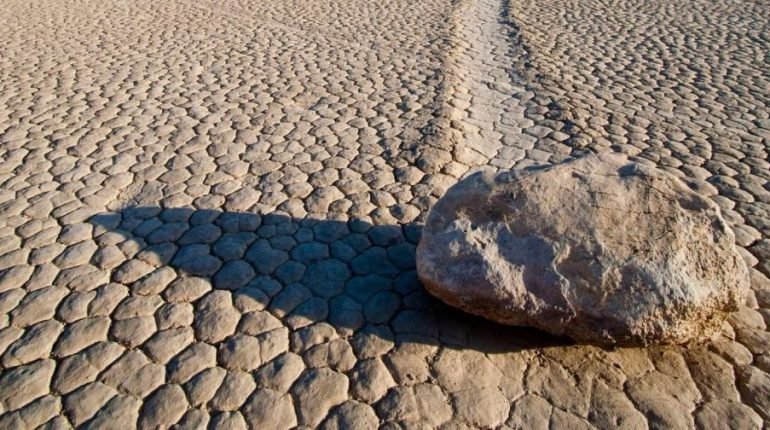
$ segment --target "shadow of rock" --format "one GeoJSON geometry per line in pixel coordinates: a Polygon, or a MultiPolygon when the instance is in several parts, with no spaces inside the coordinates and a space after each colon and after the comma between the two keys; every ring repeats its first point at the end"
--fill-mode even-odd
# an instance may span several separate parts
{"type": "Polygon", "coordinates": [[[106,249],[117,244],[128,258],[112,269],[112,281],[129,286],[132,295],[162,295],[168,302],[192,294],[198,320],[201,298],[217,290],[231,290],[233,302],[247,309],[266,309],[293,332],[321,321],[330,324],[342,336],[376,336],[396,343],[413,342],[494,353],[569,344],[568,340],[554,337],[533,329],[502,326],[458,311],[445,305],[427,294],[418,280],[415,269],[415,250],[422,230],[419,225],[372,225],[358,220],[344,221],[292,218],[284,214],[259,214],[145,206],[131,206],[118,211],[98,214],[90,219],[100,249],[94,257],[96,264],[110,257],[106,249]]]}

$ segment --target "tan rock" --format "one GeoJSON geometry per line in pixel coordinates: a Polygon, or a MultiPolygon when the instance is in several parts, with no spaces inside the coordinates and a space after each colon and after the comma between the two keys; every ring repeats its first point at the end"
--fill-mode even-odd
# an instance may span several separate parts
{"type": "Polygon", "coordinates": [[[744,302],[749,286],[747,267],[735,248],[734,237],[714,203],[688,189],[686,185],[668,173],[628,161],[623,156],[606,154],[591,156],[550,167],[498,175],[478,173],[452,187],[432,209],[417,251],[418,274],[429,292],[455,307],[505,324],[533,326],[558,335],[567,335],[581,341],[612,344],[680,343],[714,337],[727,314],[744,302]]]}

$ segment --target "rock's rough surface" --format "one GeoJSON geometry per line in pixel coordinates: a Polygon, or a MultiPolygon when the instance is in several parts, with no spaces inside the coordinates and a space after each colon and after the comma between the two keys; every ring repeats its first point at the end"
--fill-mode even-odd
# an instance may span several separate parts
{"type": "Polygon", "coordinates": [[[749,286],[748,271],[734,244],[734,236],[721,215],[717,205],[689,189],[683,182],[666,172],[631,162],[621,155],[599,154],[549,167],[495,175],[478,173],[452,187],[431,211],[417,253],[418,274],[428,290],[442,300],[463,310],[506,324],[532,326],[581,341],[614,344],[679,343],[710,338],[716,333],[727,313],[743,303],[749,286]]]}

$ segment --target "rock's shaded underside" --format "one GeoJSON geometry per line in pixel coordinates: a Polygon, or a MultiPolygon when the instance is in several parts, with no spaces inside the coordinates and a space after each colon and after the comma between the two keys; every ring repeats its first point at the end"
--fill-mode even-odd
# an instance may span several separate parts
{"type": "Polygon", "coordinates": [[[717,205],[689,189],[683,182],[666,172],[628,161],[624,156],[604,153],[545,168],[493,175],[478,173],[452,187],[432,209],[417,254],[418,274],[428,290],[442,300],[465,311],[506,324],[532,326],[582,341],[611,344],[679,343],[710,338],[717,332],[727,313],[742,304],[749,286],[747,267],[734,247],[734,235],[722,218],[717,205]]]}

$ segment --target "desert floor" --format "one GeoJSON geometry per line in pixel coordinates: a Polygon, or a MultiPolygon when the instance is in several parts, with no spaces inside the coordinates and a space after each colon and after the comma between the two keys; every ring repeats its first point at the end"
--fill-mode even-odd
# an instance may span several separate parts
{"type": "Polygon", "coordinates": [[[770,58],[770,15],[767,1],[565,0],[264,0],[3,0],[0,21],[0,428],[291,428],[645,428],[757,428],[770,421],[770,58]],[[446,189],[472,170],[522,168],[600,151],[618,151],[676,174],[720,205],[752,273],[752,290],[745,308],[731,316],[720,339],[702,346],[605,349],[576,344],[529,329],[501,327],[454,311],[428,296],[415,277],[414,251],[427,210],[446,189]]]}

